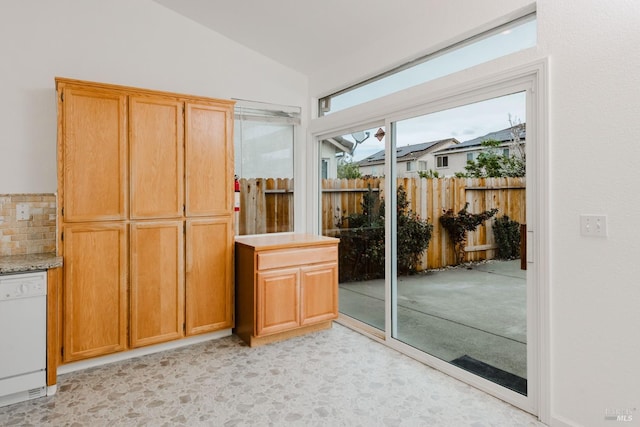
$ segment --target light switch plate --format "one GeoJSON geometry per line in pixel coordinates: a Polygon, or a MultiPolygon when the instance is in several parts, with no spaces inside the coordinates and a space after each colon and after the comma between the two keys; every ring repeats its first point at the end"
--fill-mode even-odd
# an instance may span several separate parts
{"type": "Polygon", "coordinates": [[[580,227],[582,236],[591,237],[607,237],[607,219],[606,215],[590,215],[584,214],[580,216],[580,227]]]}

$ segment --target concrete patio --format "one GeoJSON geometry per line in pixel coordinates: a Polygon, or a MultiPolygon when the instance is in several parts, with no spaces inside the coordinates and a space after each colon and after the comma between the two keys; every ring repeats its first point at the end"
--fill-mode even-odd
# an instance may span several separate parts
{"type": "MultiPolygon", "coordinates": [[[[520,269],[520,260],[508,261],[492,261],[427,272],[398,278],[398,332],[397,339],[439,358],[450,362],[465,355],[522,378],[526,379],[526,272],[520,269]]],[[[340,312],[380,329],[384,329],[384,279],[340,284],[340,312]]]]}

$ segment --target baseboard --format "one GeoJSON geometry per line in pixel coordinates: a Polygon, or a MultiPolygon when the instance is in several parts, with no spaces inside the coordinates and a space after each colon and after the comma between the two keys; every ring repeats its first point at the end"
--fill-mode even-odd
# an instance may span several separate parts
{"type": "Polygon", "coordinates": [[[246,336],[239,335],[243,340],[252,347],[259,346],[287,339],[322,330],[329,329],[332,327],[332,320],[321,322],[292,329],[278,333],[261,337],[255,337],[249,334],[246,336]]]}
{"type": "Polygon", "coordinates": [[[142,356],[183,347],[203,342],[218,339],[232,335],[232,329],[226,329],[220,331],[194,336],[150,346],[130,350],[126,351],[66,364],[58,366],[56,374],[60,375],[103,365],[142,356]]]}
{"type": "Polygon", "coordinates": [[[46,395],[48,396],[52,396],[52,395],[56,394],[57,390],[57,384],[53,384],[55,385],[48,386],[46,391],[46,395]]]}
{"type": "Polygon", "coordinates": [[[551,416],[551,421],[549,425],[549,426],[554,427],[585,427],[580,424],[578,424],[560,416],[554,415],[551,416]]]}

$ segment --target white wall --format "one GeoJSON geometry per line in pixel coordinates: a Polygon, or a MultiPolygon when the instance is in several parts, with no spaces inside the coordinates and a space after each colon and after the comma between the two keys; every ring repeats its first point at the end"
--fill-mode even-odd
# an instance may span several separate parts
{"type": "MultiPolygon", "coordinates": [[[[584,0],[579,2],[537,0],[539,39],[537,51],[513,55],[508,63],[502,60],[495,62],[508,67],[518,66],[537,58],[549,57],[549,116],[550,248],[550,298],[551,426],[612,426],[615,422],[605,420],[605,411],[632,409],[632,421],[622,425],[640,425],[640,226],[640,196],[636,188],[640,180],[640,54],[640,2],[629,0],[584,0]],[[579,229],[579,214],[608,215],[608,238],[581,237],[579,229]]],[[[356,65],[341,75],[313,75],[310,81],[311,95],[317,97],[339,87],[338,81],[353,82],[356,70],[364,77],[370,74],[356,65]]],[[[467,2],[460,30],[465,31],[470,22],[482,25],[483,20],[509,12],[508,6],[486,9],[486,2],[467,2]],[[468,15],[478,17],[468,21],[468,15]]],[[[350,63],[374,66],[370,52],[363,51],[362,57],[352,58],[350,63]]],[[[408,39],[406,43],[418,52],[425,41],[408,39]]],[[[343,124],[343,118],[336,112],[335,123],[343,124]]],[[[442,25],[455,27],[456,22],[449,20],[442,25]]],[[[374,106],[365,106],[361,111],[375,111],[374,106]]],[[[375,67],[384,66],[377,57],[375,67]]],[[[449,31],[443,31],[443,40],[448,37],[449,31]]],[[[404,52],[407,44],[397,47],[404,52]]]]}
{"type": "Polygon", "coordinates": [[[337,179],[337,174],[338,160],[336,156],[339,151],[337,150],[335,146],[327,142],[321,145],[321,149],[320,158],[327,161],[327,179],[337,179]]]}
{"type": "Polygon", "coordinates": [[[640,2],[619,0],[610,1],[586,0],[579,2],[538,0],[540,50],[550,56],[550,107],[552,267],[551,274],[552,324],[552,408],[554,416],[570,421],[571,425],[608,426],[615,423],[603,420],[605,409],[637,408],[632,421],[624,425],[640,425],[640,260],[640,197],[635,187],[640,181],[640,140],[640,54],[640,2]],[[578,216],[582,213],[608,214],[609,237],[605,239],[580,237],[578,216]]]}
{"type": "MultiPolygon", "coordinates": [[[[307,106],[307,78],[233,42],[149,0],[59,0],[27,0],[23,1],[3,1],[0,7],[0,83],[3,102],[0,108],[0,193],[56,192],[56,109],[54,77],[58,76],[220,98],[240,98],[288,105],[307,106]]],[[[305,151],[301,148],[296,154],[303,157],[305,151]]]]}

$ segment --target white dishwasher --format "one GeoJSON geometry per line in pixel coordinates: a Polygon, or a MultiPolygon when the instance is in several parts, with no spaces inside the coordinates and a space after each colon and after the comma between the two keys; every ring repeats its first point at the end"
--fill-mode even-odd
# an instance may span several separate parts
{"type": "Polygon", "coordinates": [[[0,406],[3,406],[46,395],[46,304],[47,284],[46,273],[41,271],[17,274],[0,275],[0,406]]]}

